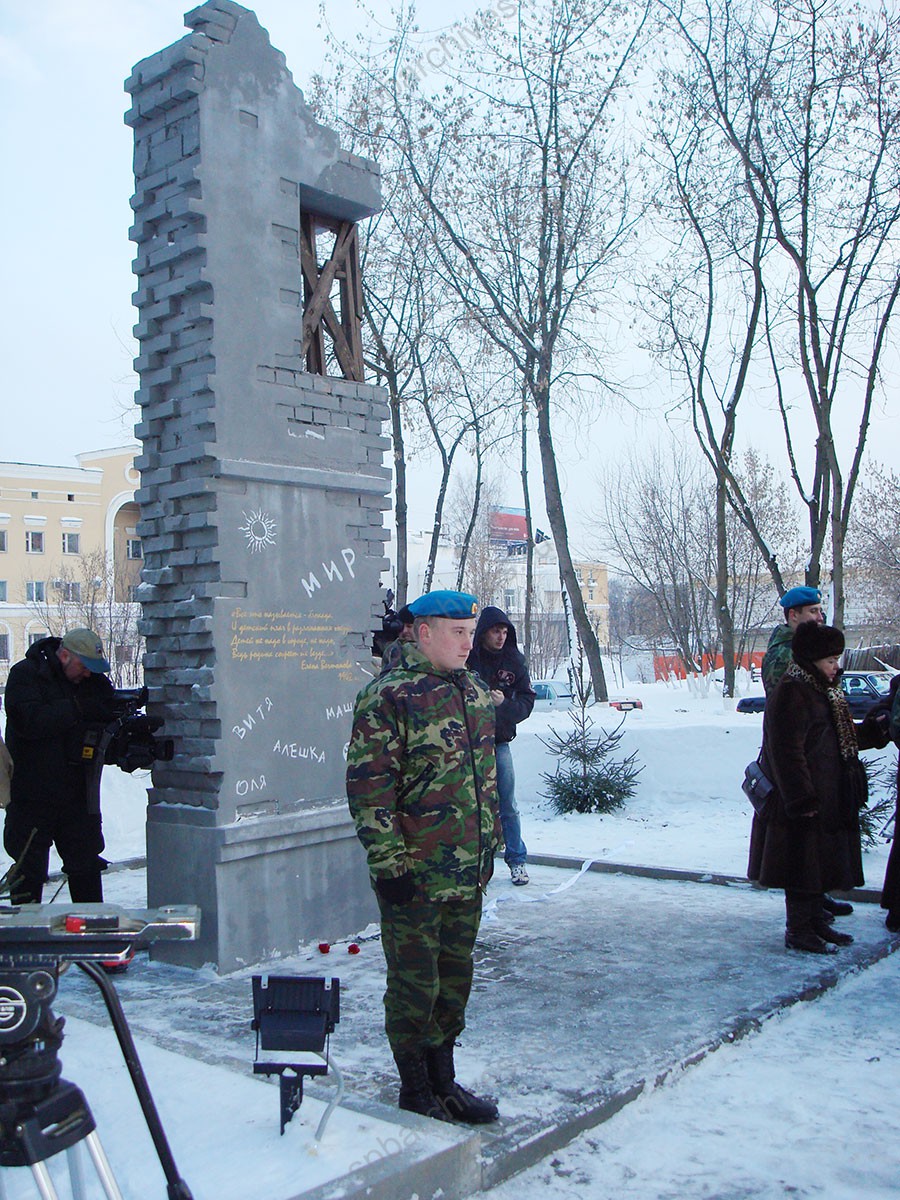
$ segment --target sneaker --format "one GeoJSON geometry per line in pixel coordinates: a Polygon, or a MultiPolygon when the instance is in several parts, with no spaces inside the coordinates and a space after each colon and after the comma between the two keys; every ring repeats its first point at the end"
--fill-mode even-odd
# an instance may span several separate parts
{"type": "Polygon", "coordinates": [[[522,886],[529,883],[529,877],[526,869],[523,864],[518,864],[510,867],[511,881],[514,886],[522,886]]]}

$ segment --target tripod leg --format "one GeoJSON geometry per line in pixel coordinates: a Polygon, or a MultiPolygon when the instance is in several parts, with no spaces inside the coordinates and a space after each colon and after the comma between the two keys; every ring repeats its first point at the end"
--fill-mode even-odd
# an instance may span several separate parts
{"type": "Polygon", "coordinates": [[[58,1194],[54,1186],[45,1162],[31,1163],[32,1174],[40,1196],[41,1200],[58,1200],[58,1194]]]}
{"type": "Polygon", "coordinates": [[[180,1177],[160,1119],[142,1068],[129,1026],[114,986],[103,971],[92,961],[78,961],[76,965],[96,983],[103,997],[151,1137],[167,1182],[168,1200],[192,1200],[192,1195],[185,1181],[180,1177]]]}
{"type": "Polygon", "coordinates": [[[107,1200],[123,1200],[122,1196],[96,1132],[91,1132],[84,1140],[92,1160],[107,1200]]]}
{"type": "Polygon", "coordinates": [[[69,1172],[70,1183],[73,1200],[87,1200],[87,1196],[83,1166],[83,1161],[80,1151],[80,1143],[76,1143],[66,1150],[69,1172]]]}

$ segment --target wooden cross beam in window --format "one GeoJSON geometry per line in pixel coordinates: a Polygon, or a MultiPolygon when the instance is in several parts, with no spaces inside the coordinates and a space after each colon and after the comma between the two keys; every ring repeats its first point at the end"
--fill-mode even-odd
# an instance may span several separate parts
{"type": "Polygon", "coordinates": [[[304,308],[301,355],[306,357],[308,371],[317,374],[328,375],[324,332],[328,332],[334,357],[345,379],[363,382],[364,377],[361,330],[362,301],[357,228],[354,223],[335,220],[304,212],[300,222],[300,256],[304,287],[304,308]],[[325,230],[333,232],[334,244],[331,255],[319,268],[317,235],[325,230]],[[335,311],[333,295],[337,282],[340,313],[335,311]]]}

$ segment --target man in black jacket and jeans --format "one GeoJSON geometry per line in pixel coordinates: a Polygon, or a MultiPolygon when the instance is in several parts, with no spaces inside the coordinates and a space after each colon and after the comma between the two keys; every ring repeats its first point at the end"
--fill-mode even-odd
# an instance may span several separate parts
{"type": "Polygon", "coordinates": [[[526,885],[529,879],[525,865],[527,850],[522,838],[520,820],[515,797],[515,778],[510,743],[516,736],[516,726],[531,714],[535,699],[524,657],[518,648],[515,628],[499,607],[487,606],[482,610],[475,631],[473,648],[467,660],[467,667],[477,673],[488,687],[495,705],[495,741],[500,819],[505,847],[505,860],[510,870],[512,883],[517,886],[526,885]]]}
{"type": "Polygon", "coordinates": [[[6,740],[14,765],[4,831],[4,848],[15,861],[22,860],[11,893],[12,903],[40,903],[48,872],[50,846],[55,843],[67,878],[71,899],[78,904],[103,900],[101,873],[108,864],[100,855],[104,847],[100,813],[88,810],[88,776],[92,750],[86,739],[90,730],[97,731],[114,719],[114,690],[106,674],[110,669],[100,638],[89,629],[70,630],[62,638],[49,637],[32,644],[23,660],[11,667],[5,691],[6,740]]]}

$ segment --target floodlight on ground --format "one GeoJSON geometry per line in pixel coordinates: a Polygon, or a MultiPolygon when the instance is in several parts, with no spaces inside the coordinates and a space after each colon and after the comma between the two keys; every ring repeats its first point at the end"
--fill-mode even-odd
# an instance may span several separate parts
{"type": "Polygon", "coordinates": [[[263,977],[255,974],[252,978],[254,1016],[251,1027],[257,1034],[254,1074],[278,1074],[280,1079],[280,1128],[281,1134],[303,1100],[303,1078],[327,1074],[329,1066],[334,1070],[339,1090],[324,1113],[315,1136],[319,1139],[329,1116],[343,1094],[343,1082],[340,1072],[328,1054],[328,1040],[339,1020],[339,980],[285,975],[263,977]],[[323,1061],[316,1062],[276,1061],[260,1061],[260,1050],[314,1054],[323,1061]]]}

